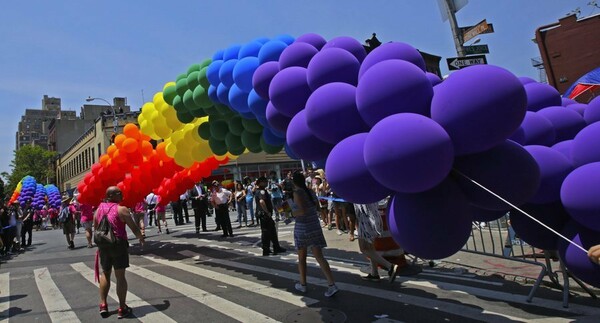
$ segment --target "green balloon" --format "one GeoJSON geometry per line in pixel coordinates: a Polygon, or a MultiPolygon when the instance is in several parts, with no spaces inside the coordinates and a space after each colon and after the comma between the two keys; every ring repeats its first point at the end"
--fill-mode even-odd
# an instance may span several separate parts
{"type": "Polygon", "coordinates": [[[163,93],[163,97],[166,103],[167,103],[172,106],[173,105],[173,101],[175,97],[177,94],[175,85],[171,86],[170,86],[164,89],[163,93]]]}
{"type": "Polygon", "coordinates": [[[205,67],[209,66],[212,62],[212,59],[210,58],[208,58],[204,60],[199,64],[200,66],[200,70],[205,67]]]}
{"type": "Polygon", "coordinates": [[[242,153],[245,148],[243,144],[242,145],[241,137],[235,135],[230,132],[226,135],[226,139],[225,140],[228,150],[233,153],[233,150],[237,150],[241,147],[242,149],[242,153]]]}
{"type": "Polygon", "coordinates": [[[242,124],[242,121],[240,116],[233,116],[233,117],[229,119],[228,123],[230,132],[237,136],[241,136],[241,135],[244,130],[244,128],[242,124]]]}
{"type": "Polygon", "coordinates": [[[262,146],[261,148],[260,141],[261,135],[252,133],[245,130],[241,133],[241,138],[242,144],[252,152],[256,153],[262,151],[262,146]]]}
{"type": "Polygon", "coordinates": [[[187,78],[185,78],[178,80],[176,83],[176,90],[177,94],[183,97],[183,96],[188,89],[187,82],[187,78]]]}
{"type": "Polygon", "coordinates": [[[260,142],[261,148],[268,154],[275,154],[279,152],[283,149],[284,146],[283,145],[277,146],[272,146],[268,144],[265,142],[263,137],[261,135],[260,142]]]}
{"type": "Polygon", "coordinates": [[[183,97],[183,102],[185,106],[188,111],[194,110],[198,108],[199,108],[195,103],[193,99],[193,93],[192,91],[188,89],[185,93],[183,97]]]}
{"type": "Polygon", "coordinates": [[[243,154],[245,152],[246,148],[242,146],[239,147],[231,149],[228,149],[230,153],[237,156],[243,154]]]}
{"type": "Polygon", "coordinates": [[[201,107],[197,107],[197,106],[193,109],[189,110],[189,113],[193,116],[197,118],[199,118],[207,116],[206,112],[201,107]]]}
{"type": "Polygon", "coordinates": [[[216,115],[220,115],[219,113],[214,105],[209,106],[211,107],[205,107],[204,109],[207,114],[211,116],[216,115]]]}
{"type": "Polygon", "coordinates": [[[211,136],[210,127],[210,123],[208,122],[203,122],[198,128],[198,133],[201,138],[208,141],[211,136]]]}
{"type": "Polygon", "coordinates": [[[198,72],[198,81],[201,86],[206,89],[208,89],[210,85],[210,83],[206,75],[207,69],[209,68],[205,67],[198,72]]]}
{"type": "Polygon", "coordinates": [[[216,120],[218,121],[210,122],[210,128],[211,138],[215,138],[215,139],[224,141],[229,131],[227,122],[223,120],[216,120]]]}
{"type": "Polygon", "coordinates": [[[262,134],[263,130],[263,126],[255,119],[250,119],[242,118],[242,123],[245,130],[252,133],[257,134],[262,134]]]}
{"type": "Polygon", "coordinates": [[[183,73],[185,74],[181,74],[177,76],[176,81],[177,83],[180,80],[185,78],[186,80],[187,78],[187,73],[183,73]]]}
{"type": "Polygon", "coordinates": [[[200,64],[194,64],[192,65],[188,68],[187,73],[188,76],[192,73],[200,70],[201,68],[200,64]]]}
{"type": "Polygon", "coordinates": [[[204,108],[209,107],[213,105],[212,101],[210,99],[206,90],[207,89],[200,85],[194,89],[193,94],[193,99],[196,105],[201,107],[204,108]]]}
{"type": "Polygon", "coordinates": [[[173,100],[173,105],[174,109],[178,112],[186,112],[187,110],[183,102],[182,96],[178,95],[177,94],[173,100]]]}
{"type": "Polygon", "coordinates": [[[187,78],[187,85],[189,89],[193,91],[198,85],[199,83],[198,79],[199,71],[195,71],[191,73],[190,73],[187,78]]]}
{"type": "Polygon", "coordinates": [[[214,154],[217,155],[225,155],[227,152],[227,148],[226,144],[224,140],[218,140],[213,137],[212,136],[209,140],[209,146],[214,154]]]}
{"type": "Polygon", "coordinates": [[[185,111],[179,112],[178,110],[177,115],[177,117],[181,123],[189,123],[193,122],[194,118],[189,112],[185,111]]]}

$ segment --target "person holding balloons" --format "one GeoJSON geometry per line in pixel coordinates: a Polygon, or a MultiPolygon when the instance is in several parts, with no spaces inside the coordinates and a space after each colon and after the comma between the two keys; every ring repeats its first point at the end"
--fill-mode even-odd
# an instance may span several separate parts
{"type": "Polygon", "coordinates": [[[588,254],[589,257],[591,261],[599,265],[600,265],[600,244],[593,246],[589,249],[588,254]]]}

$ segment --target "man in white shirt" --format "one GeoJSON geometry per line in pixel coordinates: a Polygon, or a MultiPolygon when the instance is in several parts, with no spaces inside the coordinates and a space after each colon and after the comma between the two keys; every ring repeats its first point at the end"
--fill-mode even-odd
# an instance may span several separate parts
{"type": "Polygon", "coordinates": [[[147,207],[148,221],[148,226],[152,226],[153,216],[154,218],[155,211],[154,211],[157,204],[158,198],[153,192],[152,192],[147,195],[145,199],[147,207]]]}
{"type": "Polygon", "coordinates": [[[212,184],[214,188],[211,198],[211,202],[215,208],[215,212],[218,223],[221,227],[223,231],[223,235],[220,237],[233,237],[233,235],[228,206],[231,201],[232,201],[233,195],[230,191],[222,187],[222,185],[217,181],[213,181],[212,184]]]}

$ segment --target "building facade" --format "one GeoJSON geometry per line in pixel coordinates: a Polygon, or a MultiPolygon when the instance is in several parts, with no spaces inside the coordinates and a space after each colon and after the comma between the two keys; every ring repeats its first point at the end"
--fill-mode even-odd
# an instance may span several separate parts
{"type": "Polygon", "coordinates": [[[15,138],[15,148],[18,149],[26,145],[37,145],[45,149],[49,149],[48,139],[49,135],[48,128],[49,124],[54,120],[58,119],[65,120],[76,120],[76,111],[65,111],[61,109],[61,102],[60,98],[55,98],[44,95],[42,102],[42,109],[26,109],[18,125],[18,129],[15,138]]]}
{"type": "MultiPolygon", "coordinates": [[[[560,19],[555,23],[539,27],[536,31],[535,40],[539,48],[545,71],[546,71],[548,83],[554,87],[562,94],[579,78],[590,71],[600,66],[600,14],[579,19],[575,15],[570,15],[560,19]]],[[[588,98],[583,97],[578,101],[586,103],[588,98]]]]}

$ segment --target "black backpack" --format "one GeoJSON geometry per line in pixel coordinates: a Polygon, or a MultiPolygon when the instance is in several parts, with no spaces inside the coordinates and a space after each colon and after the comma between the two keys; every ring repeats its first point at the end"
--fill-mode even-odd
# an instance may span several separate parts
{"type": "Polygon", "coordinates": [[[98,226],[94,232],[94,243],[100,248],[104,248],[114,246],[120,243],[120,239],[115,236],[112,226],[108,219],[108,214],[105,214],[103,218],[99,222],[98,226]]]}

